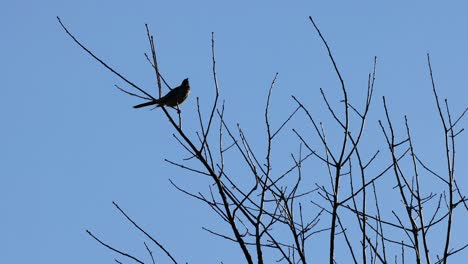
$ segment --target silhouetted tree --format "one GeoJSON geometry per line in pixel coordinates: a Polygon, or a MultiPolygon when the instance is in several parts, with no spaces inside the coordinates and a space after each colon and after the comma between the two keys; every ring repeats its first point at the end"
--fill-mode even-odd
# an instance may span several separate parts
{"type": "MultiPolygon", "coordinates": [[[[246,263],[271,263],[273,259],[282,263],[301,263],[314,262],[314,254],[323,254],[307,246],[307,241],[319,233],[328,233],[329,263],[335,264],[337,247],[345,263],[447,263],[451,256],[464,250],[468,245],[452,245],[451,235],[455,229],[462,230],[462,226],[454,227],[454,217],[466,217],[467,200],[458,187],[456,179],[456,140],[462,131],[458,126],[468,109],[453,117],[447,100],[440,100],[434,80],[429,54],[427,60],[435,103],[442,133],[433,131],[444,139],[442,166],[426,164],[413,143],[413,135],[408,118],[404,117],[404,131],[395,131],[391,113],[386,98],[381,98],[385,115],[378,123],[388,150],[379,150],[363,143],[368,118],[373,101],[377,59],[374,58],[373,70],[368,77],[367,92],[362,109],[356,106],[358,102],[351,102],[348,95],[349,91],[328,44],[312,17],[308,17],[324,46],[339,81],[342,95],[339,107],[332,106],[325,92],[319,89],[330,118],[326,123],[319,122],[300,98],[293,96],[290,102],[295,108],[286,119],[273,127],[270,114],[272,94],[278,74],[275,74],[265,98],[264,121],[267,135],[265,139],[266,149],[262,154],[257,151],[256,143],[251,143],[239,124],[233,128],[224,115],[224,102],[220,103],[216,70],[215,41],[212,33],[212,69],[214,88],[214,96],[208,116],[204,116],[197,97],[197,114],[199,125],[196,139],[188,136],[193,133],[183,128],[183,118],[176,104],[177,114],[171,114],[163,104],[160,108],[175,131],[175,137],[181,148],[192,157],[178,162],[166,160],[179,168],[210,178],[211,183],[207,192],[200,190],[187,190],[170,181],[176,189],[209,206],[230,229],[231,233],[223,234],[206,227],[209,233],[230,241],[239,247],[246,263]],[[284,171],[273,170],[272,158],[279,136],[293,136],[299,147],[298,152],[291,155],[292,164],[284,171]],[[319,160],[330,182],[310,184],[311,180],[321,170],[305,171],[303,163],[312,159],[319,160]],[[283,132],[294,116],[311,124],[311,129],[292,129],[292,133],[283,132]],[[237,155],[248,174],[239,174],[227,159],[237,155]],[[341,132],[338,137],[326,135],[326,125],[335,125],[341,132]],[[428,179],[440,182],[436,189],[429,190],[428,179]],[[399,208],[382,209],[388,201],[398,204],[399,208]],[[379,183],[385,178],[393,178],[394,186],[379,183]],[[435,234],[443,232],[445,240],[434,241],[435,234]],[[319,144],[312,145],[312,139],[319,144]]],[[[113,69],[76,39],[58,18],[60,24],[68,35],[85,51],[136,91],[132,92],[118,87],[122,91],[129,95],[151,100],[158,100],[113,69]]],[[[163,83],[170,88],[160,73],[153,36],[146,26],[151,52],[146,57],[153,67],[161,98],[163,83]]],[[[115,201],[114,206],[141,232],[174,263],[180,263],[164,246],[136,223],[115,201]]],[[[140,263],[144,261],[106,243],[87,230],[88,234],[101,244],[120,255],[140,263]]],[[[151,262],[156,263],[149,245],[145,243],[151,262]]]]}

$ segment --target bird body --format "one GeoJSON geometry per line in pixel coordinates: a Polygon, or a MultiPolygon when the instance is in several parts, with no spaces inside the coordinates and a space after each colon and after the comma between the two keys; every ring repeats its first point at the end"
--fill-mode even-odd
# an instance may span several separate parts
{"type": "Polygon", "coordinates": [[[144,103],[137,105],[134,106],[134,108],[139,108],[148,106],[152,105],[156,105],[156,107],[165,106],[175,107],[181,104],[188,96],[190,92],[190,87],[188,78],[184,79],[180,86],[177,87],[168,92],[167,94],[159,99],[157,99],[144,103]]]}

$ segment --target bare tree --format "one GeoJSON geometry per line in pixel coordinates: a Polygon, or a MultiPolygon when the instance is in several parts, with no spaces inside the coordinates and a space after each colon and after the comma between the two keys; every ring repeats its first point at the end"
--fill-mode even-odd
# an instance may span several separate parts
{"type": "MultiPolygon", "coordinates": [[[[429,166],[415,147],[409,119],[404,117],[405,131],[395,131],[390,109],[384,96],[381,102],[386,115],[378,122],[387,150],[381,151],[363,143],[366,136],[367,123],[373,100],[377,58],[374,58],[373,69],[368,75],[367,94],[362,108],[356,106],[361,102],[350,102],[347,87],[329,45],[313,18],[309,17],[311,24],[324,46],[339,81],[342,95],[339,107],[334,107],[324,90],[319,90],[330,117],[326,123],[318,122],[311,110],[298,98],[293,95],[290,103],[295,105],[294,110],[275,127],[271,121],[272,93],[279,73],[274,74],[265,98],[264,117],[266,150],[261,154],[240,125],[233,127],[224,116],[225,103],[220,101],[220,90],[217,79],[214,33],[211,38],[214,96],[209,112],[205,115],[200,106],[201,99],[197,97],[197,114],[199,126],[193,139],[183,126],[183,118],[177,104],[177,114],[173,114],[162,104],[161,109],[175,131],[174,138],[191,158],[180,161],[165,161],[184,170],[207,177],[210,181],[206,191],[186,189],[170,181],[176,189],[208,206],[231,231],[225,234],[204,226],[206,231],[238,246],[246,263],[270,263],[274,260],[283,263],[301,263],[314,262],[315,251],[307,242],[320,234],[327,234],[329,246],[328,262],[332,264],[340,261],[359,263],[447,263],[452,255],[462,252],[468,244],[453,245],[451,238],[454,228],[454,216],[463,217],[468,209],[466,198],[456,183],[456,139],[463,131],[459,124],[468,109],[453,117],[447,100],[439,99],[429,55],[427,60],[434,98],[445,146],[441,151],[445,156],[445,168],[429,166]],[[297,153],[290,153],[291,163],[284,171],[273,170],[273,157],[280,136],[292,134],[298,147],[297,153]],[[311,160],[319,161],[330,182],[309,184],[321,170],[305,171],[302,165],[311,160]],[[310,124],[312,129],[292,128],[292,133],[284,132],[294,118],[300,118],[310,124]],[[234,154],[241,159],[248,174],[239,174],[235,167],[229,165],[229,160],[234,154]],[[326,127],[334,125],[341,132],[339,137],[328,136],[326,127]],[[442,229],[445,235],[444,243],[436,243],[432,238],[442,229]],[[428,190],[428,177],[440,183],[438,190],[428,190]],[[390,210],[384,208],[387,201],[393,201],[398,206],[390,210]],[[395,185],[380,184],[385,179],[395,185]],[[338,248],[344,253],[336,254],[338,248]]],[[[137,86],[102,60],[80,42],[58,18],[59,23],[74,42],[133,89],[136,93],[117,87],[126,94],[150,100],[157,100],[150,93],[137,86]]],[[[115,208],[140,232],[152,242],[149,246],[144,243],[150,263],[156,263],[151,247],[156,245],[173,264],[180,262],[164,245],[139,226],[115,201],[115,208]]],[[[145,56],[153,68],[161,97],[163,83],[170,89],[159,69],[154,39],[146,25],[151,54],[145,56]]],[[[146,262],[106,243],[87,229],[88,234],[98,242],[122,257],[141,263],[146,262]]]]}

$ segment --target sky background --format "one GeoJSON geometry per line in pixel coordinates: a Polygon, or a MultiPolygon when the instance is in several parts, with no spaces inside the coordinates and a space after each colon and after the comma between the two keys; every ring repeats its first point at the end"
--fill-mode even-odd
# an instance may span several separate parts
{"type": "MultiPolygon", "coordinates": [[[[141,235],[114,209],[111,202],[116,201],[139,223],[168,247],[181,262],[200,263],[239,263],[240,249],[202,230],[202,226],[224,229],[209,208],[175,190],[169,183],[168,178],[193,191],[206,190],[207,182],[194,175],[164,162],[164,158],[179,161],[187,155],[172,137],[174,131],[160,111],[135,110],[131,106],[142,101],[117,91],[113,85],[128,86],[82,51],[60,28],[55,16],[60,16],[67,27],[91,50],[135,83],[156,94],[154,75],[144,56],[148,49],[144,24],[148,23],[156,40],[160,66],[166,79],[174,86],[189,76],[193,92],[182,107],[187,129],[196,126],[196,98],[209,103],[213,96],[211,64],[211,32],[215,32],[218,73],[222,99],[226,101],[226,116],[233,128],[239,122],[253,143],[265,138],[263,115],[266,94],[275,72],[280,72],[272,100],[273,126],[277,126],[296,106],[290,96],[295,95],[303,101],[320,120],[331,120],[320,98],[319,88],[323,88],[336,106],[341,98],[337,80],[324,48],[307,17],[313,16],[330,44],[354,102],[361,107],[374,56],[378,57],[376,89],[373,105],[374,113],[369,121],[369,147],[386,151],[382,134],[377,128],[377,120],[382,117],[381,96],[387,96],[393,120],[402,136],[403,114],[408,116],[415,138],[415,144],[429,164],[443,173],[442,131],[434,105],[425,53],[430,52],[435,77],[441,98],[448,98],[455,116],[467,106],[468,17],[466,1],[393,1],[386,3],[375,1],[347,1],[342,3],[319,1],[192,1],[2,1],[0,5],[0,71],[1,81],[0,110],[0,263],[114,263],[115,254],[100,246],[84,232],[89,229],[112,245],[138,255],[145,254],[141,235]]],[[[458,137],[458,178],[460,187],[466,192],[468,186],[467,173],[468,141],[465,133],[458,137]]],[[[286,155],[297,150],[298,142],[289,128],[285,130],[285,140],[276,151],[286,155]]],[[[467,242],[461,237],[468,232],[462,225],[454,234],[455,247],[467,242]]],[[[323,236],[312,241],[310,247],[320,247],[327,238],[323,236]]],[[[312,129],[302,124],[303,116],[292,123],[306,131],[312,129]]],[[[457,215],[460,221],[466,221],[468,215],[460,209],[457,215]]],[[[459,260],[468,256],[466,251],[458,255],[459,260]]],[[[437,184],[427,188],[437,190],[437,184]]]]}

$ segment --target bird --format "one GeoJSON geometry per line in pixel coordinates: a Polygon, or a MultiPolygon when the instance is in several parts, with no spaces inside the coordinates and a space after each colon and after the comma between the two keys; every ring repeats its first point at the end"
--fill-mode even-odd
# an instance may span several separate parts
{"type": "Polygon", "coordinates": [[[151,101],[133,106],[133,108],[140,108],[153,105],[156,105],[156,107],[165,106],[176,107],[186,100],[190,92],[190,87],[188,78],[187,78],[182,81],[181,85],[175,88],[170,91],[164,96],[158,99],[151,100],[151,101]]]}

